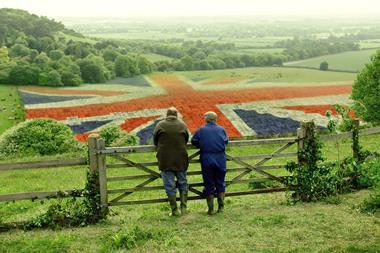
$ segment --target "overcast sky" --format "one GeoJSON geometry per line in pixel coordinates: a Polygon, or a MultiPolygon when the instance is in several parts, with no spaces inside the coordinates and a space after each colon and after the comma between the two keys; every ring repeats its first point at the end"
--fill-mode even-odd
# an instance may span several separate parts
{"type": "Polygon", "coordinates": [[[324,16],[359,16],[376,15],[380,16],[380,0],[0,0],[0,8],[7,7],[24,9],[36,14],[52,17],[94,17],[98,16],[107,17],[165,16],[211,16],[234,15],[265,15],[324,16]]]}

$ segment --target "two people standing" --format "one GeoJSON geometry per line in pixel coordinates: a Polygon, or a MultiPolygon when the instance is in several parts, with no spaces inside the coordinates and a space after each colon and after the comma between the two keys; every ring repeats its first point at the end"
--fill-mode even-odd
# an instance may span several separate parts
{"type": "MultiPolygon", "coordinates": [[[[189,133],[185,124],[182,120],[178,119],[178,114],[175,108],[170,108],[167,112],[166,118],[157,124],[153,134],[154,143],[157,148],[157,156],[159,167],[168,199],[171,207],[171,214],[175,216],[179,215],[176,199],[176,187],[177,185],[180,193],[180,207],[182,215],[187,212],[187,197],[188,195],[187,170],[189,162],[186,146],[189,139],[189,133]]],[[[228,138],[224,129],[216,124],[217,116],[215,112],[207,112],[205,115],[206,125],[197,130],[191,140],[192,144],[200,149],[201,155],[200,155],[204,188],[203,193],[206,198],[208,207],[208,214],[214,214],[214,196],[217,196],[218,202],[218,212],[222,212],[224,208],[226,161],[225,148],[228,143],[228,138]]]]}

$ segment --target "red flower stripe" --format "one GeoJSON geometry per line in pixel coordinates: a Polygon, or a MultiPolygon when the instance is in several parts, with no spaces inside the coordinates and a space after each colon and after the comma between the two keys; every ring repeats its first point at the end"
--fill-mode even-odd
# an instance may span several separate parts
{"type": "Polygon", "coordinates": [[[147,123],[152,120],[155,119],[159,118],[159,116],[152,116],[150,117],[138,118],[126,119],[124,123],[121,125],[120,126],[122,129],[128,132],[129,132],[142,125],[147,123]]]}

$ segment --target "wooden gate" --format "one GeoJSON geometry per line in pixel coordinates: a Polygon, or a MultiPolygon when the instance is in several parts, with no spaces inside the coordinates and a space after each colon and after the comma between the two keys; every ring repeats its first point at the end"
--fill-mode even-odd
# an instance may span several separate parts
{"type": "MultiPolygon", "coordinates": [[[[157,168],[151,168],[159,166],[157,161],[151,161],[141,162],[141,155],[138,159],[139,163],[132,157],[142,153],[149,153],[154,154],[155,150],[155,146],[105,147],[103,140],[95,136],[91,136],[89,140],[90,159],[91,167],[98,167],[100,184],[101,202],[103,208],[111,206],[141,204],[167,202],[167,197],[153,197],[134,199],[130,198],[138,192],[153,191],[158,191],[164,194],[164,188],[160,179],[161,176],[157,168]],[[129,169],[133,168],[141,173],[135,173],[129,172],[124,175],[109,176],[109,172],[113,169],[120,169],[123,168],[129,169]],[[120,187],[120,181],[135,181],[138,180],[143,180],[128,187],[120,187]],[[119,187],[115,188],[108,187],[113,182],[119,182],[119,187]],[[108,161],[113,159],[113,163],[108,161]]],[[[270,153],[264,154],[252,154],[241,156],[231,154],[227,149],[227,162],[228,160],[226,179],[229,175],[233,175],[232,178],[226,180],[227,189],[226,196],[234,196],[263,193],[277,192],[286,190],[284,183],[285,176],[280,176],[272,172],[278,169],[285,168],[286,162],[279,164],[267,164],[274,159],[281,158],[297,157],[297,149],[292,152],[284,152],[298,142],[298,147],[302,146],[302,131],[299,131],[299,137],[268,139],[231,141],[228,145],[229,149],[234,148],[258,146],[268,145],[272,148],[276,144],[282,144],[270,153]],[[228,188],[236,184],[263,183],[269,180],[277,183],[275,186],[266,187],[258,189],[252,189],[233,191],[228,188]],[[253,173],[262,177],[246,178],[253,173]]],[[[199,156],[200,152],[188,144],[190,165],[193,169],[189,169],[188,173],[189,191],[189,200],[203,199],[202,191],[203,183],[200,179],[201,170],[195,170],[193,164],[200,163],[199,156]],[[193,182],[193,176],[198,176],[198,181],[193,182]]]]}

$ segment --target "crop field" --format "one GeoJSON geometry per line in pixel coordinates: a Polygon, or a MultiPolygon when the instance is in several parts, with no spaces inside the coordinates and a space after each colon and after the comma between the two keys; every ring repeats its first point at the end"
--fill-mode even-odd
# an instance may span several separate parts
{"type": "Polygon", "coordinates": [[[291,37],[275,37],[271,36],[263,37],[237,38],[220,37],[212,36],[195,36],[190,33],[160,32],[162,31],[149,31],[131,30],[130,32],[118,33],[100,33],[90,34],[83,33],[86,35],[95,38],[113,39],[134,40],[163,40],[176,39],[191,40],[195,41],[199,40],[206,41],[214,41],[222,43],[234,43],[237,48],[248,49],[265,49],[269,50],[269,48],[273,47],[274,43],[280,41],[293,38],[291,37]]]}
{"type": "Polygon", "coordinates": [[[380,37],[379,39],[365,40],[361,41],[360,44],[361,49],[372,48],[370,49],[375,48],[380,48],[380,37]]]}
{"type": "Polygon", "coordinates": [[[158,120],[163,117],[167,108],[175,106],[192,133],[203,124],[203,113],[212,110],[219,114],[219,123],[225,127],[230,137],[284,135],[293,134],[299,126],[299,121],[310,120],[315,120],[319,126],[325,127],[328,121],[324,115],[327,110],[333,110],[332,104],[348,104],[354,74],[317,71],[313,70],[278,68],[247,68],[224,71],[204,71],[161,73],[154,73],[149,75],[126,79],[119,78],[104,84],[84,85],[80,87],[64,88],[55,88],[24,86],[19,88],[26,110],[26,119],[47,117],[62,121],[71,127],[77,137],[84,142],[90,133],[97,132],[103,127],[113,123],[120,125],[124,130],[138,135],[142,144],[150,143],[153,129],[158,120]]]}
{"type": "Polygon", "coordinates": [[[284,64],[286,66],[308,67],[313,68],[319,68],[321,62],[326,61],[329,63],[329,69],[332,70],[355,71],[359,71],[370,61],[370,57],[376,52],[376,49],[368,49],[370,50],[351,51],[332,55],[328,55],[309,59],[293,62],[289,62],[284,64]]]}
{"type": "Polygon", "coordinates": [[[18,122],[23,121],[24,117],[20,99],[17,91],[17,87],[9,85],[0,85],[0,134],[4,132],[7,129],[17,124],[18,122]]]}
{"type": "Polygon", "coordinates": [[[240,49],[236,51],[236,52],[244,54],[251,54],[264,53],[275,54],[279,54],[283,52],[284,48],[251,48],[249,49],[240,49]]]}
{"type": "Polygon", "coordinates": [[[148,54],[142,54],[143,58],[144,57],[151,62],[164,61],[170,61],[174,59],[163,55],[151,53],[148,54]]]}

